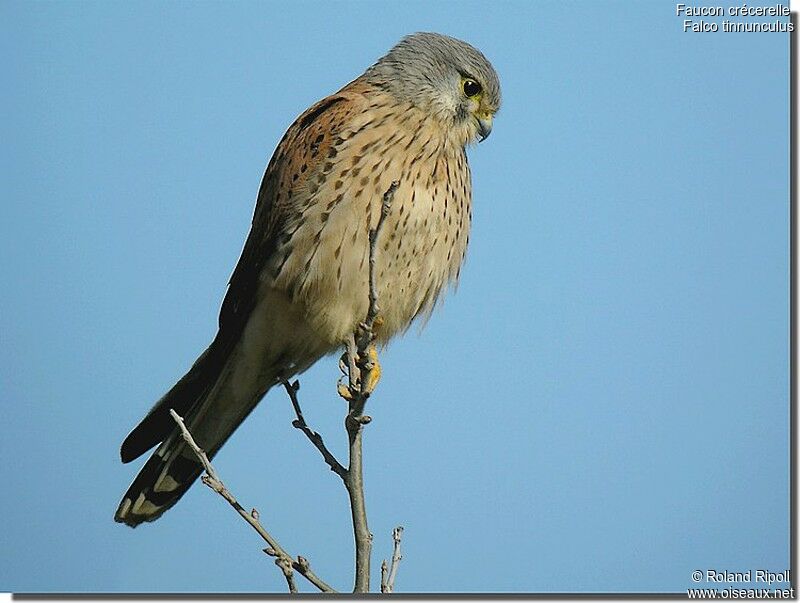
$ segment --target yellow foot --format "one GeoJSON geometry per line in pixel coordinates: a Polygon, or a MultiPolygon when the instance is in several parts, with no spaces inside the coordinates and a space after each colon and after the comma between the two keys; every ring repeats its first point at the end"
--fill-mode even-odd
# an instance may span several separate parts
{"type": "Polygon", "coordinates": [[[374,344],[371,343],[367,351],[367,358],[368,362],[371,366],[366,372],[364,376],[364,392],[368,395],[373,392],[379,381],[381,376],[381,367],[378,358],[377,350],[374,344]]]}
{"type": "Polygon", "coordinates": [[[340,396],[344,399],[349,402],[353,400],[353,396],[351,392],[349,387],[342,383],[337,383],[337,391],[340,396]]]}

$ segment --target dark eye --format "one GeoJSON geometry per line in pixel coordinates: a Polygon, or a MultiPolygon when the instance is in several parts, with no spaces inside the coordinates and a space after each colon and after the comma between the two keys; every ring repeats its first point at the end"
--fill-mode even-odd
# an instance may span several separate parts
{"type": "Polygon", "coordinates": [[[471,79],[465,79],[463,83],[463,88],[464,94],[468,97],[472,97],[476,96],[481,93],[482,89],[481,85],[475,81],[471,79]]]}

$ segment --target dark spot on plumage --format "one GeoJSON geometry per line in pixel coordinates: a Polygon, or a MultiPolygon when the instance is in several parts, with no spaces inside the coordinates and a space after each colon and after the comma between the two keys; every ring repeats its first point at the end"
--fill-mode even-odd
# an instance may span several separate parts
{"type": "Polygon", "coordinates": [[[288,260],[291,255],[292,251],[293,250],[289,249],[284,254],[280,262],[276,268],[273,274],[273,278],[277,278],[280,274],[284,266],[288,260]]]}
{"type": "Polygon", "coordinates": [[[337,150],[334,146],[331,146],[328,153],[327,157],[329,158],[333,158],[337,156],[338,151],[337,150]]]}
{"type": "Polygon", "coordinates": [[[343,197],[343,193],[340,193],[326,205],[326,210],[328,210],[329,211],[339,203],[343,197]]]}
{"type": "Polygon", "coordinates": [[[298,125],[298,131],[301,132],[313,123],[316,119],[319,116],[328,109],[340,102],[347,100],[343,97],[333,97],[320,102],[315,108],[305,115],[303,116],[298,125]]]}
{"type": "Polygon", "coordinates": [[[319,148],[325,136],[324,134],[319,134],[312,143],[310,147],[310,151],[311,157],[316,157],[317,153],[318,155],[319,148]]]}
{"type": "Polygon", "coordinates": [[[344,183],[342,180],[337,180],[334,185],[334,189],[337,190],[341,189],[344,183]]]}
{"type": "Polygon", "coordinates": [[[306,216],[305,215],[301,215],[301,216],[295,223],[291,231],[292,235],[293,234],[304,224],[306,220],[306,216]]]}
{"type": "Polygon", "coordinates": [[[361,178],[360,183],[361,186],[366,186],[369,181],[369,177],[367,176],[361,178]]]}
{"type": "MultiPolygon", "coordinates": [[[[354,198],[359,198],[362,194],[364,189],[362,188],[361,188],[357,190],[354,195],[354,198]]],[[[369,208],[368,209],[369,211],[369,208]]]]}
{"type": "Polygon", "coordinates": [[[323,171],[327,173],[331,171],[333,167],[333,163],[331,162],[326,162],[323,167],[323,171]]]}
{"type": "Polygon", "coordinates": [[[320,219],[323,224],[327,221],[330,214],[330,212],[325,211],[320,214],[320,219]]]}
{"type": "Polygon", "coordinates": [[[305,163],[303,163],[300,169],[301,173],[305,173],[307,169],[307,164],[305,163]]]}

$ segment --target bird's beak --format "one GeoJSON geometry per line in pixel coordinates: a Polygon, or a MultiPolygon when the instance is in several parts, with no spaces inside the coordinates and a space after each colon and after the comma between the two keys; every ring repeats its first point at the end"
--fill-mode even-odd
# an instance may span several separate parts
{"type": "Polygon", "coordinates": [[[479,128],[478,129],[479,138],[479,142],[482,142],[488,138],[491,133],[492,129],[492,117],[491,113],[487,113],[485,117],[481,117],[477,118],[479,128]]]}

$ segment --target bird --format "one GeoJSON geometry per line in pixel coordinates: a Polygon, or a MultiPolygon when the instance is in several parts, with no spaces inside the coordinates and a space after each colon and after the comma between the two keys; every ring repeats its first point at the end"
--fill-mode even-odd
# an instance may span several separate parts
{"type": "Polygon", "coordinates": [[[157,445],[121,500],[114,519],[132,527],[156,520],[180,499],[204,470],[170,414],[170,409],[181,415],[197,443],[211,459],[272,387],[306,370],[318,360],[339,350],[368,314],[369,233],[380,218],[383,194],[396,182],[393,201],[376,242],[374,276],[381,311],[375,337],[380,346],[407,330],[414,320],[426,320],[446,290],[457,283],[466,252],[472,218],[472,183],[466,149],[488,137],[501,102],[500,78],[489,60],[469,43],[442,34],[422,32],[404,37],[361,75],[335,93],[312,105],[293,122],[275,149],[261,182],[249,233],[223,299],[215,338],[182,378],[156,404],[124,440],[120,452],[122,463],[129,463],[157,445]]]}

